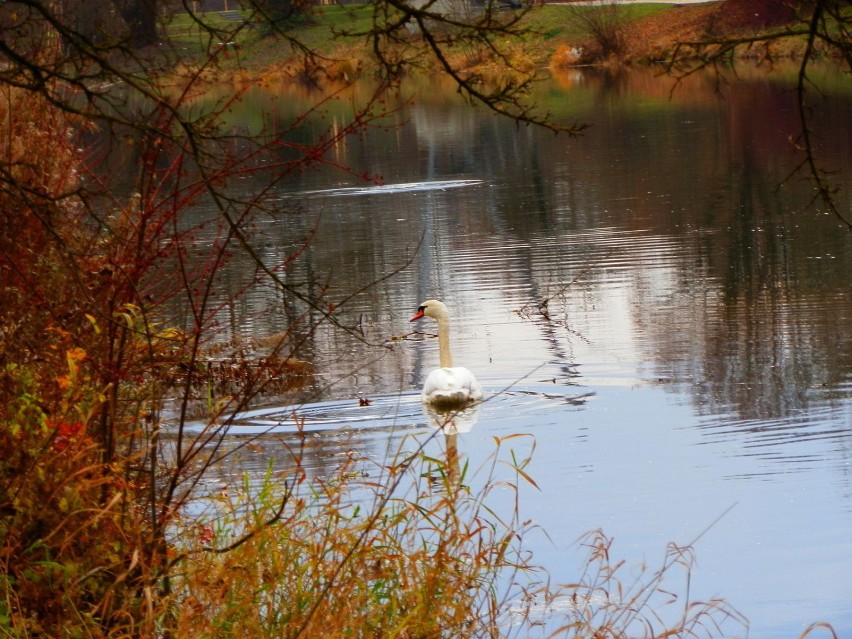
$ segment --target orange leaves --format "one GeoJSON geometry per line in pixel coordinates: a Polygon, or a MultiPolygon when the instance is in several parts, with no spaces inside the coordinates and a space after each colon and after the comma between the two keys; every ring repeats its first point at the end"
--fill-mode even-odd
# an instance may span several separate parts
{"type": "Polygon", "coordinates": [[[76,386],[78,377],[79,364],[87,358],[86,351],[79,347],[74,347],[66,351],[66,359],[68,366],[68,373],[66,374],[57,376],[57,382],[62,390],[67,391],[72,389],[76,386]]]}
{"type": "Polygon", "coordinates": [[[211,544],[215,538],[215,533],[213,529],[208,525],[204,524],[198,524],[197,529],[198,539],[201,544],[206,546],[211,544]]]}
{"type": "Polygon", "coordinates": [[[81,436],[85,431],[85,425],[80,421],[68,422],[60,420],[58,421],[48,420],[48,428],[54,431],[53,448],[56,450],[65,450],[79,441],[81,436]]]}

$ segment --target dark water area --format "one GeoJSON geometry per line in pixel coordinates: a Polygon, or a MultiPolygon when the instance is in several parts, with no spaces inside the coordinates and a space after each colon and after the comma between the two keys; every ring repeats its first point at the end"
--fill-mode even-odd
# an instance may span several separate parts
{"type": "MultiPolygon", "coordinates": [[[[358,328],[356,334],[325,325],[306,335],[299,356],[315,362],[316,380],[296,396],[240,416],[232,441],[272,429],[259,447],[244,451],[235,470],[264,472],[271,457],[285,466],[294,410],[307,420],[313,472],[322,473],[346,450],[381,463],[411,435],[427,437],[432,429],[416,392],[437,360],[437,343],[413,334],[408,320],[424,298],[442,298],[452,310],[455,361],[475,371],[488,396],[473,426],[458,436],[458,451],[474,467],[488,459],[495,437],[526,434],[536,445],[529,471],[540,487],[522,490],[521,512],[548,533],[528,542],[555,582],[572,582],[582,553],[575,540],[598,527],[616,539],[612,551],[635,564],[660,562],[668,541],[693,544],[698,560],[690,586],[694,598],[724,597],[749,619],[751,638],[797,637],[811,621],[829,621],[841,637],[852,634],[852,233],[817,200],[813,183],[795,169],[803,160],[793,144],[801,126],[789,73],[745,69],[721,85],[711,76],[692,76],[673,91],[673,80],[643,69],[616,75],[579,71],[541,86],[537,100],[560,121],[590,123],[583,137],[571,138],[517,125],[465,104],[438,85],[415,87],[376,125],[329,147],[325,165],[282,177],[264,197],[270,209],[253,219],[254,246],[269,266],[286,263],[286,281],[327,285],[330,302],[350,298],[340,310],[341,323],[358,328]]],[[[826,94],[814,96],[814,140],[841,214],[852,218],[852,81],[820,70],[826,94]]],[[[311,310],[271,287],[259,286],[228,303],[222,322],[236,336],[260,338],[287,329],[291,319],[311,310]]],[[[250,92],[228,116],[236,134],[283,128],[316,96],[269,85],[250,92]]],[[[289,133],[294,143],[346,125],[365,88],[339,95],[289,133]]],[[[257,271],[238,255],[221,274],[223,300],[247,285],[257,271]]],[[[297,152],[282,147],[279,160],[297,152]]]]}

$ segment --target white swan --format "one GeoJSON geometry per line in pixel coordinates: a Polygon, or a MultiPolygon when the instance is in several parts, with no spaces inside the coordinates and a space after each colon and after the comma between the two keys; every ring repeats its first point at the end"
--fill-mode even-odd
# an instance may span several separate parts
{"type": "Polygon", "coordinates": [[[438,326],[439,356],[440,368],[433,370],[426,379],[421,396],[423,402],[433,407],[448,409],[462,408],[483,398],[482,388],[471,371],[463,367],[453,367],[449,341],[449,313],[445,304],[435,300],[429,300],[422,303],[410,321],[415,321],[425,317],[436,319],[438,326]]]}

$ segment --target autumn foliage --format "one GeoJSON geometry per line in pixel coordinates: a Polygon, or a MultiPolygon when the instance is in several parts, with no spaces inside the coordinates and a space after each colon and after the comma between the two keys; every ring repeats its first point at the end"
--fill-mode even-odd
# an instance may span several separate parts
{"type": "MultiPolygon", "coordinates": [[[[308,477],[301,429],[282,448],[290,457],[289,469],[231,485],[214,495],[199,488],[228,459],[228,428],[236,414],[264,392],[279,392],[310,381],[311,363],[302,361],[295,326],[308,335],[322,322],[347,331],[337,316],[344,302],[328,299],[329,283],[286,281],[286,268],[303,255],[304,244],[270,266],[252,249],[251,224],[258,213],[279,213],[269,191],[293,172],[322,163],[345,172],[328,151],[387,114],[386,95],[398,88],[405,55],[433,55],[467,98],[526,123],[561,130],[524,104],[529,78],[493,89],[463,78],[442,51],[460,42],[499,48],[517,34],[515,18],[485,12],[474,25],[452,24],[418,41],[405,24],[413,21],[426,30],[444,18],[426,8],[380,3],[369,32],[382,74],[365,105],[309,140],[289,136],[307,114],[250,138],[221,131],[222,116],[244,89],[237,88],[210,113],[193,112],[192,97],[206,88],[223,54],[220,43],[248,26],[207,28],[197,15],[188,16],[207,42],[207,58],[196,65],[178,65],[167,50],[132,49],[124,39],[75,31],[51,3],[6,2],[0,9],[0,312],[0,635],[7,637],[492,637],[525,634],[538,602],[570,601],[565,626],[578,636],[688,635],[736,615],[720,600],[688,609],[672,627],[658,629],[645,607],[670,567],[691,565],[681,547],[647,585],[622,601],[607,592],[622,593],[604,536],[594,536],[589,574],[575,584],[553,589],[525,551],[523,539],[533,528],[514,511],[499,517],[488,502],[495,489],[517,496],[519,483],[535,483],[524,469],[530,455],[529,437],[495,438],[495,453],[478,478],[449,454],[453,441],[439,430],[375,464],[376,479],[359,476],[355,459],[345,459],[325,477],[308,477]],[[251,348],[226,340],[216,329],[224,303],[214,293],[216,278],[238,252],[253,275],[228,303],[256,284],[267,286],[296,309],[284,331],[251,348]],[[233,195],[229,183],[260,174],[255,191],[233,195]],[[205,222],[185,215],[204,200],[212,213],[205,222]],[[122,161],[129,167],[129,186],[111,179],[122,161]],[[511,472],[498,483],[491,474],[498,461],[511,472]],[[435,446],[445,446],[446,460],[426,453],[435,446]]],[[[526,77],[520,59],[511,72],[526,77]]],[[[263,19],[262,2],[249,17],[263,19]]]]}
{"type": "Polygon", "coordinates": [[[4,574],[0,618],[21,636],[64,635],[63,627],[78,625],[72,614],[109,617],[130,591],[110,590],[111,584],[127,576],[139,541],[128,537],[129,523],[139,517],[129,476],[108,457],[102,415],[108,404],[113,372],[108,359],[109,345],[105,343],[103,281],[110,245],[87,218],[84,200],[77,195],[84,179],[83,161],[74,139],[79,124],[40,95],[5,86],[0,97],[0,120],[4,123],[0,153],[3,170],[0,180],[0,282],[0,477],[0,565],[4,574]]]}

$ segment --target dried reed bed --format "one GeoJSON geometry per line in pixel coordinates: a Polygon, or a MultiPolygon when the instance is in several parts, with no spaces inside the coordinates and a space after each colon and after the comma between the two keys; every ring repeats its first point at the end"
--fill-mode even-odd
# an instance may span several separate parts
{"type": "Polygon", "coordinates": [[[364,460],[352,453],[330,474],[310,481],[301,467],[301,450],[292,450],[294,465],[281,475],[270,469],[259,484],[246,477],[243,484],[216,495],[205,516],[184,519],[172,601],[176,637],[529,637],[733,637],[747,634],[747,621],[723,599],[691,601],[688,585],[694,559],[690,548],[671,545],[661,567],[640,570],[612,557],[612,542],[601,530],[590,533],[580,541],[589,551],[576,583],[555,585],[525,548],[525,538],[540,531],[522,516],[518,488],[522,483],[535,484],[528,472],[534,445],[532,437],[517,435],[495,440],[493,455],[477,470],[459,458],[454,437],[437,432],[424,440],[408,439],[392,459],[365,472],[364,460]],[[514,508],[504,513],[506,500],[494,492],[514,494],[514,508]],[[443,442],[440,455],[435,455],[433,438],[443,442]]]}

